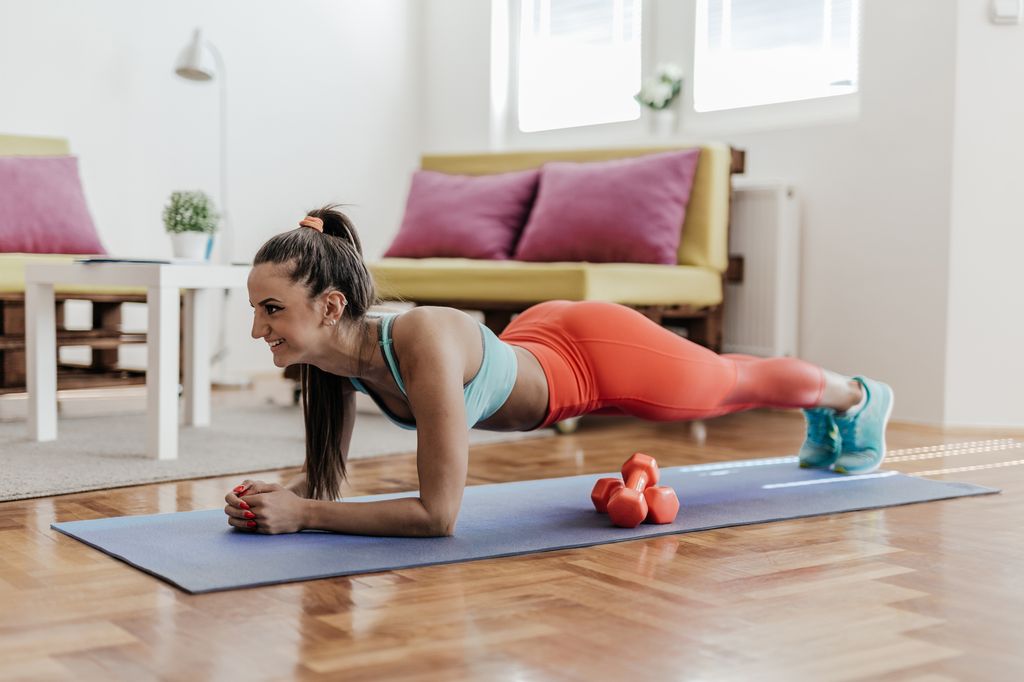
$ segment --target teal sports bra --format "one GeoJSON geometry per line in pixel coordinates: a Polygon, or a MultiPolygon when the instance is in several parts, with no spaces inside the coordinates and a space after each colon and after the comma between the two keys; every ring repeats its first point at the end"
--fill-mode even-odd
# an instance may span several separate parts
{"type": "MultiPolygon", "coordinates": [[[[467,424],[469,429],[494,414],[507,400],[513,389],[517,375],[517,358],[513,348],[499,339],[489,328],[480,323],[483,346],[483,358],[478,372],[464,387],[467,424]]],[[[380,343],[382,354],[400,390],[407,395],[399,370],[398,360],[394,353],[391,335],[391,326],[397,314],[390,314],[381,318],[380,343]]],[[[412,430],[416,428],[415,421],[409,422],[401,419],[391,412],[379,397],[372,392],[357,378],[349,377],[350,381],[356,390],[368,395],[391,421],[403,428],[412,430]]]]}

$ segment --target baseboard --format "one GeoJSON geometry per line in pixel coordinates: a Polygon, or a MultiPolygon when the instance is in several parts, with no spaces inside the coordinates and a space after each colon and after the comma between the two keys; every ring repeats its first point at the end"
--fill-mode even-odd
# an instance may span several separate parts
{"type": "Polygon", "coordinates": [[[892,419],[890,424],[900,424],[910,426],[921,426],[967,434],[973,433],[984,434],[991,434],[994,430],[1003,433],[1009,436],[1024,437],[1024,425],[1018,424],[989,424],[969,423],[906,418],[902,419],[892,419]]]}

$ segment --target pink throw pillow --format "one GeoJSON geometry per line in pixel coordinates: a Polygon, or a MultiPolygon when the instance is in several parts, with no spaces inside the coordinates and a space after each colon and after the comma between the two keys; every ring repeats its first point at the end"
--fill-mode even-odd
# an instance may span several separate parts
{"type": "Polygon", "coordinates": [[[396,237],[384,255],[388,257],[424,258],[429,257],[458,257],[478,259],[508,259],[525,222],[535,195],[539,171],[533,170],[478,176],[453,175],[423,170],[414,173],[402,224],[396,237]]]}
{"type": "Polygon", "coordinates": [[[88,209],[78,173],[77,158],[72,156],[13,157],[0,157],[0,252],[91,254],[105,254],[88,209]]]}
{"type": "Polygon", "coordinates": [[[700,152],[693,150],[660,153],[618,160],[585,163],[549,162],[542,167],[537,200],[514,255],[517,260],[550,262],[571,261],[676,264],[683,223],[700,152]]]}

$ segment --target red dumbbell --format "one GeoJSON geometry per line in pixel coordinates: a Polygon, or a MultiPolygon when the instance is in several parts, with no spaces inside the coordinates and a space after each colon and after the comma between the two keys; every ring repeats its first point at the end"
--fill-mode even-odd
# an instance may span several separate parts
{"type": "Polygon", "coordinates": [[[667,486],[650,486],[644,492],[644,497],[649,509],[645,522],[655,524],[668,524],[674,521],[678,513],[680,504],[677,496],[674,490],[667,486]]]}
{"type": "Polygon", "coordinates": [[[609,499],[614,492],[623,487],[623,480],[616,478],[601,478],[596,482],[591,494],[591,498],[596,510],[600,513],[607,513],[607,507],[609,499]]]}
{"type": "MultiPolygon", "coordinates": [[[[676,494],[670,487],[650,485],[643,492],[643,497],[648,509],[645,521],[650,523],[659,524],[671,523],[678,514],[679,504],[676,494]]],[[[616,478],[600,478],[593,487],[591,498],[596,510],[601,513],[606,513],[610,497],[624,487],[623,480],[616,478]]],[[[624,473],[631,466],[630,461],[634,464],[648,461],[641,458],[632,458],[623,468],[624,473]]],[[[654,462],[653,458],[648,458],[649,461],[654,462]]]]}
{"type": "Polygon", "coordinates": [[[659,477],[657,465],[654,459],[642,453],[636,453],[623,465],[622,472],[627,484],[615,478],[602,478],[597,481],[592,492],[592,502],[599,513],[607,511],[615,525],[633,528],[645,520],[658,524],[671,523],[678,513],[679,503],[674,491],[668,487],[655,485],[659,477]]]}
{"type": "Polygon", "coordinates": [[[626,485],[614,491],[609,498],[607,508],[611,520],[617,526],[630,528],[637,527],[648,515],[648,505],[643,492],[649,487],[657,484],[659,477],[657,465],[653,457],[640,453],[634,453],[622,467],[622,475],[626,485]]]}

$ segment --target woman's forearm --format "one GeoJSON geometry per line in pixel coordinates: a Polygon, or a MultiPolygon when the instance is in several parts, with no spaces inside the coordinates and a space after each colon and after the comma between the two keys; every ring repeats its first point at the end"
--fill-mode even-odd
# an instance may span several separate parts
{"type": "Polygon", "coordinates": [[[455,523],[442,523],[432,518],[427,509],[418,497],[408,497],[374,502],[343,502],[312,500],[306,501],[306,522],[302,525],[306,529],[327,531],[350,534],[409,537],[432,537],[450,535],[455,523]]]}

